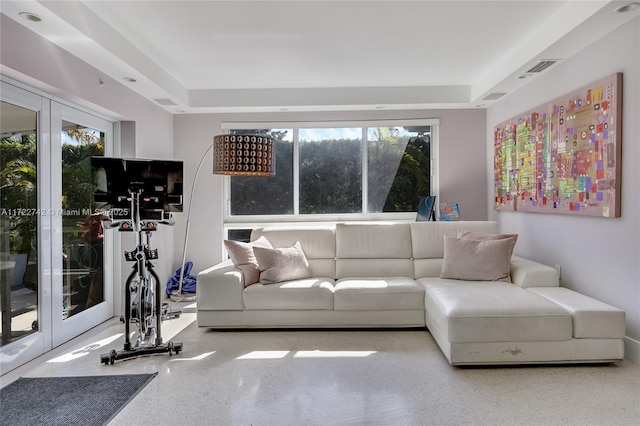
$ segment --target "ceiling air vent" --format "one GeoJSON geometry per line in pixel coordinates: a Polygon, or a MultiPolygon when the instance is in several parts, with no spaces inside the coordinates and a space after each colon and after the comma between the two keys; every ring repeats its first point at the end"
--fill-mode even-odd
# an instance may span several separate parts
{"type": "Polygon", "coordinates": [[[161,105],[166,106],[173,106],[177,105],[176,103],[169,99],[162,98],[160,99],[152,99],[156,102],[161,105]]]}
{"type": "Polygon", "coordinates": [[[541,60],[540,62],[525,72],[526,74],[530,74],[539,73],[545,70],[554,64],[560,61],[558,60],[541,60]]]}
{"type": "Polygon", "coordinates": [[[496,100],[504,96],[507,93],[501,92],[493,92],[484,97],[482,100],[488,101],[492,100],[496,100]]]}

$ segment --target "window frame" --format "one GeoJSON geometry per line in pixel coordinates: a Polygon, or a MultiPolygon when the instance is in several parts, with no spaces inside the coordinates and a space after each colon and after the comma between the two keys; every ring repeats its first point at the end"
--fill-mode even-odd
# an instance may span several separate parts
{"type": "Polygon", "coordinates": [[[225,233],[231,229],[239,229],[251,227],[270,226],[295,223],[308,225],[317,224],[325,224],[329,222],[352,222],[383,221],[404,222],[415,221],[416,212],[390,212],[368,213],[368,137],[366,127],[431,126],[431,140],[430,189],[431,195],[439,196],[438,168],[438,141],[439,119],[390,119],[388,120],[309,121],[267,122],[221,122],[221,129],[226,133],[232,130],[253,129],[293,129],[293,178],[294,182],[293,193],[294,214],[280,215],[230,215],[230,201],[231,191],[230,176],[223,176],[224,209],[223,218],[225,233]],[[300,181],[299,158],[299,128],[346,128],[348,127],[362,127],[361,157],[362,161],[362,212],[358,213],[326,214],[299,214],[299,189],[300,181]]]}

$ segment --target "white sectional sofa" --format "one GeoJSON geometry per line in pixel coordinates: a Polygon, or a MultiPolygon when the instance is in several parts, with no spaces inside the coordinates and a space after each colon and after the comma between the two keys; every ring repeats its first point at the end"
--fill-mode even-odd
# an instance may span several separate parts
{"type": "MultiPolygon", "coordinates": [[[[264,236],[273,247],[290,247],[299,241],[309,266],[309,277],[270,284],[257,283],[245,287],[243,272],[228,260],[199,273],[197,283],[197,318],[199,326],[213,328],[387,328],[426,327],[452,365],[609,362],[621,361],[624,356],[625,315],[621,310],[559,286],[559,278],[554,268],[513,256],[510,263],[510,282],[468,280],[441,278],[445,261],[445,237],[456,237],[460,230],[489,234],[497,234],[497,222],[427,222],[380,224],[336,224],[332,226],[307,228],[259,228],[252,232],[252,242],[264,236]]],[[[453,260],[448,252],[447,265],[453,260]]]]}

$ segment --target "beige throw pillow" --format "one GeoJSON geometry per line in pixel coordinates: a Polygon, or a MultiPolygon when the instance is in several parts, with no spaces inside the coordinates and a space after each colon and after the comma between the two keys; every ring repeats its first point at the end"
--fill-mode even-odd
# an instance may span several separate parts
{"type": "Polygon", "coordinates": [[[306,278],[310,277],[309,263],[302,249],[300,242],[296,242],[292,247],[286,248],[265,248],[255,247],[254,252],[257,259],[260,270],[260,283],[265,284],[271,284],[279,282],[306,278]]]}
{"type": "Polygon", "coordinates": [[[517,242],[518,234],[492,234],[482,233],[460,229],[458,229],[457,236],[459,238],[469,239],[474,240],[498,240],[512,238],[515,240],[514,243],[517,242]]]}
{"type": "Polygon", "coordinates": [[[492,240],[475,240],[444,236],[444,260],[440,278],[479,281],[500,281],[511,282],[510,275],[510,262],[515,240],[511,238],[492,240]]]}
{"type": "Polygon", "coordinates": [[[257,260],[254,254],[254,247],[272,248],[271,243],[263,236],[254,241],[249,243],[227,240],[224,241],[225,247],[235,267],[241,270],[243,274],[245,287],[259,282],[260,276],[260,271],[257,260]]]}
{"type": "MultiPolygon", "coordinates": [[[[518,238],[518,234],[492,234],[482,233],[459,229],[457,233],[458,238],[468,239],[473,240],[498,240],[513,239],[513,245],[510,253],[509,254],[509,258],[510,260],[513,253],[513,248],[514,248],[518,238]]],[[[511,283],[511,278],[510,273],[507,281],[511,283]]]]}

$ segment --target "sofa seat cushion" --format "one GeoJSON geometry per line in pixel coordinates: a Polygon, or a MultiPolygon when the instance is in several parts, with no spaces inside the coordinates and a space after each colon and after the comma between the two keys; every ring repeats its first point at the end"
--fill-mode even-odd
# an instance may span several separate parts
{"type": "Polygon", "coordinates": [[[429,323],[438,327],[440,332],[452,343],[476,342],[537,341],[560,341],[572,339],[572,317],[566,310],[545,298],[509,283],[501,282],[479,282],[432,278],[423,278],[418,280],[425,288],[425,307],[429,323]]]}
{"type": "Polygon", "coordinates": [[[544,297],[563,307],[572,315],[573,321],[573,334],[575,338],[616,338],[621,339],[625,337],[625,313],[624,311],[599,301],[566,288],[558,287],[541,287],[539,288],[528,288],[529,291],[544,297]]]}
{"type": "Polygon", "coordinates": [[[326,277],[315,277],[313,278],[302,279],[271,284],[264,284],[258,283],[244,289],[243,294],[243,299],[246,310],[272,310],[285,309],[294,310],[298,309],[303,310],[333,310],[334,288],[334,279],[326,277]]]}
{"type": "Polygon", "coordinates": [[[338,280],[335,286],[334,305],[334,310],[424,310],[424,288],[413,279],[405,277],[372,277],[370,278],[343,278],[338,280]]]}

